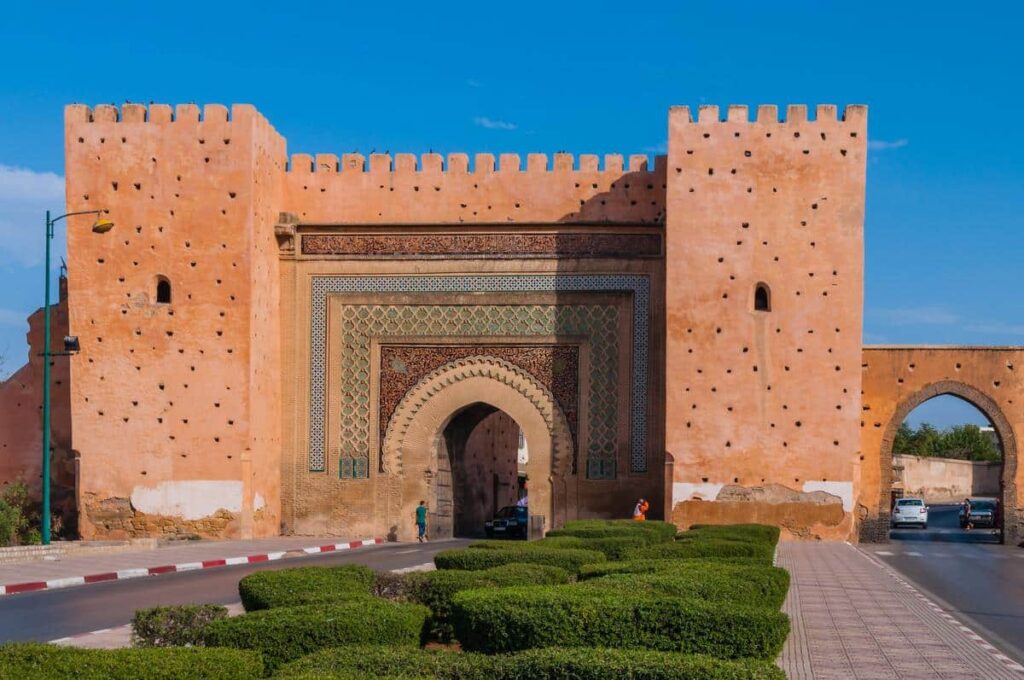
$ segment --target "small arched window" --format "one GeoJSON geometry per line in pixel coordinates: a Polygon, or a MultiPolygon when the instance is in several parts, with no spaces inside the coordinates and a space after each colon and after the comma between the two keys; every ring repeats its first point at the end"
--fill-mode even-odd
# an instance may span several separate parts
{"type": "Polygon", "coordinates": [[[159,304],[170,304],[172,300],[171,284],[167,278],[162,276],[157,277],[156,292],[156,302],[159,304]]]}
{"type": "Polygon", "coordinates": [[[766,312],[771,311],[771,300],[770,291],[767,285],[763,283],[758,283],[755,289],[754,304],[755,311],[762,311],[766,312]]]}

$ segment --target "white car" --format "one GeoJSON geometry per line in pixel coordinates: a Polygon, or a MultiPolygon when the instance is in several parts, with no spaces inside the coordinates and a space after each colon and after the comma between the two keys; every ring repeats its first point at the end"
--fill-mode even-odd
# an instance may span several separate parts
{"type": "Polygon", "coordinates": [[[896,502],[893,508],[891,519],[891,526],[894,528],[900,525],[913,524],[918,525],[922,528],[926,529],[928,520],[928,507],[921,498],[900,498],[896,502]]]}

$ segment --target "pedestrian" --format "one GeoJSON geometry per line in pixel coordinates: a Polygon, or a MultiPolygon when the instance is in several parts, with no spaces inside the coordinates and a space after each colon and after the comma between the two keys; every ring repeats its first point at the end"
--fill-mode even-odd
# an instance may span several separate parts
{"type": "Polygon", "coordinates": [[[971,512],[972,506],[969,498],[965,498],[963,503],[964,521],[964,528],[969,531],[973,528],[973,524],[971,518],[971,512]]]}
{"type": "Polygon", "coordinates": [[[649,508],[649,503],[641,497],[636,504],[633,511],[633,520],[638,521],[646,521],[646,513],[649,508]]]}
{"type": "Polygon", "coordinates": [[[425,504],[425,501],[421,500],[419,505],[416,509],[415,514],[415,521],[417,528],[417,536],[418,542],[422,543],[427,541],[426,531],[427,515],[427,508],[425,504]]]}

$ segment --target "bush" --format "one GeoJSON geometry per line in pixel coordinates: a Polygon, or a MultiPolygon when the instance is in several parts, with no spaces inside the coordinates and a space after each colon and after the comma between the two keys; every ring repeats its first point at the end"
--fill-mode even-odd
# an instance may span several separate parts
{"type": "Polygon", "coordinates": [[[686,537],[674,542],[654,545],[629,551],[626,555],[625,559],[674,559],[697,558],[757,558],[761,563],[771,565],[774,555],[774,546],[764,543],[716,538],[686,537]]]}
{"type": "Polygon", "coordinates": [[[27,486],[21,482],[13,482],[6,485],[0,495],[0,547],[15,545],[24,545],[37,544],[41,542],[38,527],[39,523],[38,519],[39,515],[34,509],[34,502],[29,498],[27,486]]]}
{"type": "Polygon", "coordinates": [[[396,602],[408,602],[414,599],[413,594],[425,572],[394,573],[388,572],[377,572],[371,590],[371,595],[396,602]]]}
{"type": "Polygon", "coordinates": [[[583,581],[615,574],[650,574],[674,571],[692,564],[707,565],[713,568],[717,565],[743,565],[766,566],[762,557],[705,557],[703,558],[682,558],[678,559],[666,558],[631,559],[624,561],[614,561],[585,565],[578,575],[578,580],[583,581]]]}
{"type": "Polygon", "coordinates": [[[723,538],[734,540],[746,540],[767,543],[774,546],[778,543],[780,535],[780,527],[757,524],[734,524],[732,525],[694,525],[686,532],[678,535],[679,539],[691,536],[723,538]]]}
{"type": "Polygon", "coordinates": [[[271,608],[319,603],[329,603],[349,600],[362,595],[368,596],[376,575],[373,570],[361,565],[347,565],[335,567],[304,567],[256,572],[241,579],[238,587],[242,604],[247,612],[271,608]]]}
{"type": "Polygon", "coordinates": [[[789,573],[782,569],[765,566],[745,566],[722,564],[713,565],[688,562],[677,569],[651,574],[617,574],[585,581],[586,587],[618,590],[624,592],[646,593],[722,603],[734,603],[755,607],[767,607],[777,610],[782,606],[789,588],[789,573]]]}
{"type": "Polygon", "coordinates": [[[347,644],[378,644],[418,646],[429,610],[419,605],[393,603],[368,597],[340,604],[325,604],[275,608],[211,622],[204,631],[204,641],[207,645],[257,650],[263,653],[266,664],[272,670],[281,664],[320,649],[347,644]]]}
{"type": "Polygon", "coordinates": [[[132,640],[134,645],[140,647],[173,647],[192,646],[200,644],[203,628],[213,620],[227,617],[228,611],[226,607],[214,604],[184,605],[149,608],[137,610],[132,618],[132,640]]]}
{"type": "Polygon", "coordinates": [[[785,680],[785,673],[771,663],[754,660],[726,661],[707,657],[643,650],[587,649],[565,649],[553,648],[530,650],[516,654],[487,656],[471,653],[376,647],[342,647],[322,651],[288,664],[278,673],[278,678],[327,678],[351,680],[383,677],[404,678],[439,678],[445,680],[561,680],[565,678],[576,680],[675,680],[682,678],[697,680],[785,680]]]}
{"type": "Polygon", "coordinates": [[[480,571],[445,570],[423,573],[411,590],[411,597],[431,610],[428,632],[430,637],[446,642],[451,640],[454,635],[450,620],[452,599],[457,592],[477,588],[505,587],[523,585],[551,585],[568,583],[570,576],[565,570],[554,567],[532,564],[509,564],[480,571]]]}
{"type": "MultiPolygon", "coordinates": [[[[514,548],[533,549],[539,548],[556,549],[574,549],[597,550],[603,553],[606,559],[611,560],[619,559],[630,550],[650,544],[645,535],[637,533],[636,534],[596,538],[585,538],[574,536],[550,536],[540,540],[511,546],[514,548]]],[[[472,549],[504,550],[510,547],[508,542],[497,540],[488,540],[471,543],[468,547],[472,549]]]]}
{"type": "Polygon", "coordinates": [[[558,537],[571,536],[590,539],[619,537],[624,536],[641,536],[650,543],[668,542],[674,538],[678,531],[676,525],[668,522],[656,521],[610,520],[577,520],[566,523],[565,527],[548,532],[547,537],[558,537]]]}
{"type": "Polygon", "coordinates": [[[22,680],[63,680],[67,678],[78,680],[189,680],[207,679],[242,680],[263,677],[264,666],[259,653],[229,649],[201,648],[128,648],[108,650],[76,648],[34,643],[11,643],[0,647],[0,677],[22,680]]]}
{"type": "Polygon", "coordinates": [[[469,570],[482,570],[513,563],[541,564],[561,568],[573,575],[577,574],[582,565],[607,561],[604,554],[594,550],[580,550],[541,548],[526,548],[517,546],[501,550],[497,549],[459,549],[443,551],[436,554],[434,560],[438,569],[469,570]]]}
{"type": "Polygon", "coordinates": [[[734,604],[708,603],[678,598],[569,585],[465,591],[454,596],[452,618],[457,637],[465,650],[498,653],[553,646],[642,648],[700,654],[729,659],[747,657],[772,659],[778,654],[789,632],[789,619],[780,612],[734,604]]]}

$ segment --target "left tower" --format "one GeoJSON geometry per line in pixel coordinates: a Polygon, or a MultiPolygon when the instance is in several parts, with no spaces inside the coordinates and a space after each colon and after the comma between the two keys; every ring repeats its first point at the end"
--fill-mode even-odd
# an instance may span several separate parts
{"type": "Polygon", "coordinates": [[[277,535],[280,524],[280,408],[281,396],[278,251],[273,230],[281,200],[286,154],[285,141],[252,106],[142,105],[71,107],[65,110],[67,210],[105,210],[116,227],[105,235],[90,232],[88,216],[71,219],[68,225],[69,328],[81,338],[82,352],[72,359],[72,445],[79,462],[80,531],[83,538],[188,534],[225,538],[277,535]]]}

